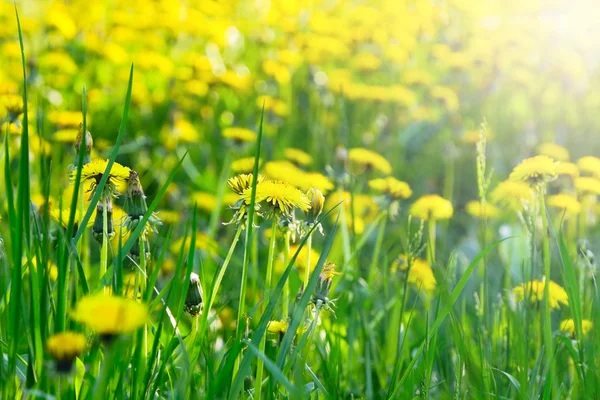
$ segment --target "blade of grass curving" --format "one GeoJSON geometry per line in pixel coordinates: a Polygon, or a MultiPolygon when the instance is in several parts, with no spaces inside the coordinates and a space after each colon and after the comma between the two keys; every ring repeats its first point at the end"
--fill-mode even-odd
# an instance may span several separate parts
{"type": "MultiPolygon", "coordinates": [[[[121,144],[125,134],[128,117],[130,106],[133,81],[134,65],[132,64],[130,68],[130,72],[128,86],[126,96],[124,109],[117,137],[110,156],[105,170],[100,181],[95,190],[85,215],[82,219],[79,225],[82,227],[86,226],[98,202],[106,184],[107,184],[112,167],[115,161],[121,144]]],[[[85,230],[80,228],[73,239],[73,243],[77,243],[85,230]]]]}
{"type": "Polygon", "coordinates": [[[412,360],[405,370],[399,381],[396,385],[394,390],[389,398],[396,398],[400,389],[407,378],[423,352],[425,345],[430,341],[437,331],[439,327],[449,313],[454,304],[462,292],[475,268],[479,265],[480,260],[488,253],[504,241],[513,238],[511,237],[507,237],[493,243],[478,254],[468,266],[463,275],[450,295],[449,301],[448,302],[437,316],[427,336],[414,354],[412,360]]]}
{"type": "MultiPolygon", "coordinates": [[[[296,252],[288,264],[272,294],[271,298],[252,337],[252,343],[260,343],[266,331],[267,325],[270,320],[283,289],[285,282],[288,278],[297,257],[302,247],[303,247],[312,231],[305,236],[296,252]]],[[[317,278],[323,266],[326,257],[331,249],[335,235],[339,219],[339,215],[331,231],[328,235],[318,263],[314,270],[308,285],[304,293],[312,293],[317,282],[317,278]]],[[[241,388],[246,375],[249,371],[254,354],[246,353],[243,358],[238,371],[234,379],[228,396],[230,400],[236,398],[241,388]]]]}

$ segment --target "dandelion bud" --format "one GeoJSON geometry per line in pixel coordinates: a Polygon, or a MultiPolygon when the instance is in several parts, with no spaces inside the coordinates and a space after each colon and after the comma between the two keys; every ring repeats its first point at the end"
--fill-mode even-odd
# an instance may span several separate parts
{"type": "Polygon", "coordinates": [[[74,360],[84,352],[87,341],[85,336],[79,333],[66,331],[66,332],[58,333],[48,338],[46,345],[47,352],[56,361],[56,370],[60,373],[69,373],[72,369],[74,360]]]}
{"type": "Polygon", "coordinates": [[[336,264],[332,263],[326,263],[323,268],[319,276],[318,282],[315,291],[313,301],[315,304],[319,305],[319,303],[328,305],[329,301],[328,297],[332,282],[332,280],[335,275],[340,275],[341,273],[335,271],[336,264]]]}
{"type": "Polygon", "coordinates": [[[96,215],[92,229],[92,233],[94,238],[101,244],[103,240],[103,236],[104,228],[103,219],[104,207],[106,207],[107,217],[107,225],[106,230],[108,237],[112,237],[114,233],[112,217],[113,212],[112,201],[110,197],[106,197],[105,199],[98,202],[96,211],[96,215]]]}
{"type": "MultiPolygon", "coordinates": [[[[92,136],[90,132],[86,130],[85,135],[85,152],[83,160],[83,165],[87,164],[91,162],[91,153],[93,145],[93,140],[92,136]]],[[[79,124],[79,128],[74,147],[75,149],[75,161],[74,165],[77,165],[79,157],[79,151],[81,147],[81,143],[84,139],[83,128],[83,123],[79,124]]]]}
{"type": "Polygon", "coordinates": [[[197,274],[192,272],[190,276],[187,294],[186,297],[184,310],[191,315],[194,316],[198,315],[203,309],[203,292],[199,277],[197,274]]]}
{"type": "Polygon", "coordinates": [[[307,193],[307,196],[310,200],[310,208],[307,213],[308,216],[311,222],[315,222],[319,216],[322,212],[324,205],[325,198],[323,194],[320,190],[315,188],[311,188],[307,193]]]}

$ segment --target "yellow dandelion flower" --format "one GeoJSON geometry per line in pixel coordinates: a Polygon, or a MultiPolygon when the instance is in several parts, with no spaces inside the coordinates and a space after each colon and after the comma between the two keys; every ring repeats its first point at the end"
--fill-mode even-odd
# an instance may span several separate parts
{"type": "Polygon", "coordinates": [[[176,223],[180,221],[180,216],[179,212],[171,210],[161,210],[157,212],[158,216],[163,224],[166,224],[171,225],[176,223]]]}
{"type": "MultiPolygon", "coordinates": [[[[108,160],[100,159],[96,159],[83,166],[81,173],[81,178],[83,182],[91,182],[92,184],[91,190],[94,190],[99,183],[108,164],[108,160]]],[[[109,178],[107,184],[110,188],[115,190],[119,193],[124,193],[127,188],[127,184],[130,174],[131,169],[116,162],[114,162],[109,173],[109,178]]],[[[75,180],[77,173],[75,169],[71,174],[71,179],[75,180]]]]}
{"type": "Polygon", "coordinates": [[[267,332],[274,334],[277,334],[281,335],[285,334],[290,324],[286,321],[281,321],[273,320],[268,322],[267,328],[267,332]]]}
{"type": "Polygon", "coordinates": [[[538,146],[537,151],[539,155],[544,155],[549,157],[557,161],[564,162],[568,161],[570,157],[569,151],[565,148],[557,144],[549,142],[545,142],[538,146]]]}
{"type": "MultiPolygon", "coordinates": [[[[252,173],[254,169],[255,159],[254,157],[245,157],[232,162],[230,167],[233,172],[237,174],[248,174],[252,173]]],[[[259,169],[261,164],[261,160],[259,158],[259,169]]]]}
{"type": "Polygon", "coordinates": [[[198,209],[203,210],[210,213],[217,205],[217,200],[216,196],[210,193],[204,192],[195,192],[190,195],[190,199],[191,203],[197,205],[198,209]]]}
{"type": "Polygon", "coordinates": [[[87,345],[87,339],[83,334],[70,331],[60,332],[49,337],[46,342],[46,349],[48,353],[56,362],[57,370],[65,373],[70,371],[75,359],[83,354],[87,345]]]}
{"type": "MultiPolygon", "coordinates": [[[[477,129],[471,129],[473,130],[468,130],[464,132],[461,138],[461,140],[463,143],[475,145],[479,142],[481,134],[481,130],[477,129]]],[[[494,139],[494,135],[492,133],[488,128],[485,136],[487,141],[490,141],[494,139]]]]}
{"type": "Polygon", "coordinates": [[[600,178],[600,158],[592,156],[584,156],[577,161],[577,164],[581,172],[587,173],[595,176],[600,178]]]}
{"type": "Polygon", "coordinates": [[[240,143],[245,142],[251,143],[256,141],[257,135],[252,131],[248,129],[239,127],[231,127],[223,129],[222,134],[223,137],[240,143]]]}
{"type": "Polygon", "coordinates": [[[294,163],[300,166],[305,166],[310,165],[313,161],[312,156],[305,152],[299,149],[293,148],[286,148],[284,151],[285,158],[294,163]]]}
{"type": "MultiPolygon", "coordinates": [[[[219,249],[219,245],[211,238],[207,235],[201,232],[197,232],[195,239],[195,248],[198,250],[203,250],[207,251],[210,255],[216,255],[219,249]]],[[[180,238],[172,243],[170,247],[171,252],[175,254],[179,254],[183,246],[184,254],[188,253],[190,249],[191,239],[191,235],[188,235],[187,238],[180,238]]]]}
{"type": "MultiPolygon", "coordinates": [[[[69,221],[71,210],[69,207],[61,209],[59,208],[51,208],[49,211],[50,218],[60,225],[66,229],[69,221]]],[[[74,226],[74,233],[76,233],[78,227],[82,217],[80,209],[76,209],[75,213],[74,226]]],[[[89,228],[93,225],[95,217],[96,210],[94,209],[90,218],[87,223],[86,227],[89,228]]]]}
{"type": "MultiPolygon", "coordinates": [[[[429,292],[435,290],[437,282],[433,273],[433,271],[429,263],[425,259],[416,258],[413,261],[408,274],[408,283],[412,284],[417,288],[429,292]]],[[[405,255],[400,255],[392,264],[391,269],[390,267],[392,273],[399,271],[406,271],[408,268],[408,261],[405,255]]]]}
{"type": "Polygon", "coordinates": [[[107,339],[119,334],[124,334],[133,332],[145,324],[149,318],[149,313],[147,305],[134,300],[112,295],[97,294],[86,296],[80,299],[76,305],[75,310],[72,311],[71,316],[74,320],[86,326],[107,339]]]}
{"type": "Polygon", "coordinates": [[[64,143],[75,143],[76,140],[78,135],[78,129],[62,129],[55,132],[52,137],[55,142],[64,143]]]}
{"type": "Polygon", "coordinates": [[[412,191],[409,185],[405,182],[396,179],[392,177],[388,177],[386,178],[382,178],[370,180],[368,183],[369,187],[380,194],[384,195],[388,195],[395,199],[406,199],[412,195],[412,191]]]}
{"type": "Polygon", "coordinates": [[[356,167],[368,170],[376,170],[386,174],[391,174],[392,170],[392,167],[388,160],[382,156],[370,150],[362,148],[353,148],[348,151],[348,157],[352,165],[356,167]]]}
{"type": "Polygon", "coordinates": [[[570,215],[576,215],[580,213],[582,208],[581,204],[575,196],[565,193],[553,195],[548,197],[546,201],[549,207],[555,208],[564,211],[570,215]]]}
{"type": "Polygon", "coordinates": [[[579,194],[584,195],[600,195],[600,180],[592,177],[579,177],[574,179],[574,184],[575,188],[579,194]]]}
{"type": "Polygon", "coordinates": [[[544,155],[524,159],[520,164],[515,167],[511,173],[509,179],[516,182],[523,182],[533,187],[542,185],[553,180],[557,177],[557,167],[559,163],[549,157],[544,155]]]}
{"type": "Polygon", "coordinates": [[[14,121],[19,116],[23,113],[24,107],[23,98],[19,95],[9,95],[11,94],[0,97],[4,108],[8,114],[9,118],[14,121]]]}
{"type": "Polygon", "coordinates": [[[295,165],[288,161],[272,161],[265,164],[264,169],[264,173],[271,179],[285,182],[298,188],[305,191],[309,190],[311,188],[316,188],[326,194],[328,192],[333,189],[334,185],[327,177],[317,172],[307,172],[300,169],[295,165]]]}
{"type": "MultiPolygon", "coordinates": [[[[300,276],[304,276],[306,269],[308,261],[308,246],[303,246],[300,250],[296,259],[294,265],[300,276]]],[[[312,272],[316,266],[321,254],[311,247],[310,254],[310,272],[312,272]]],[[[279,257],[275,265],[276,272],[281,273],[284,271],[287,266],[283,262],[283,257],[279,257]]],[[[290,246],[290,257],[294,255],[298,251],[299,245],[294,244],[290,246]]]]}
{"type": "MultiPolygon", "coordinates": [[[[47,117],[50,122],[54,125],[65,128],[73,128],[77,129],[83,120],[83,114],[79,111],[63,111],[55,110],[49,112],[47,117]]],[[[90,121],[89,116],[86,121],[89,125],[90,121]]]]}
{"type": "MultiPolygon", "coordinates": [[[[568,334],[573,337],[576,333],[575,325],[575,321],[572,319],[569,319],[561,321],[560,326],[560,331],[564,333],[568,334]]],[[[582,320],[582,331],[583,335],[587,335],[591,330],[593,326],[592,321],[588,320],[582,320]]]]}
{"type": "Polygon", "coordinates": [[[576,164],[569,162],[560,162],[557,167],[557,175],[562,176],[570,176],[571,178],[575,178],[580,175],[579,174],[579,169],[576,164]]]}
{"type": "MultiPolygon", "coordinates": [[[[528,282],[514,288],[513,292],[517,301],[522,301],[527,298],[533,303],[543,301],[544,297],[545,281],[534,280],[529,282],[528,282]]],[[[550,281],[549,288],[549,297],[551,308],[559,308],[560,304],[568,305],[568,296],[565,290],[559,285],[553,281],[550,281]]]]}
{"type": "Polygon", "coordinates": [[[447,219],[451,218],[453,214],[453,207],[450,201],[438,195],[434,194],[435,195],[426,195],[422,196],[414,202],[410,208],[410,214],[423,220],[435,219],[433,220],[447,219]]]}
{"type": "Polygon", "coordinates": [[[484,208],[480,201],[469,201],[465,207],[466,212],[470,215],[477,218],[483,218],[484,216],[488,218],[493,218],[497,217],[500,213],[500,211],[497,207],[492,204],[486,203],[484,208]]]}
{"type": "Polygon", "coordinates": [[[526,203],[533,200],[533,192],[529,186],[522,182],[516,182],[508,180],[499,183],[491,193],[491,198],[492,202],[498,205],[509,208],[514,210],[518,210],[522,209],[524,201],[526,203]]]}
{"type": "MultiPolygon", "coordinates": [[[[253,178],[253,174],[241,174],[227,180],[229,186],[236,194],[241,195],[248,189],[251,189],[252,185],[253,178]]],[[[257,185],[262,182],[266,179],[262,176],[260,174],[257,178],[257,185]]]]}
{"type": "MultiPolygon", "coordinates": [[[[256,203],[265,203],[272,207],[273,211],[280,212],[285,215],[290,215],[295,208],[299,208],[306,213],[310,208],[310,200],[305,193],[295,187],[284,182],[278,181],[265,180],[257,184],[256,191],[256,203]]],[[[242,194],[245,200],[246,204],[250,204],[251,198],[251,188],[247,188],[242,194]]]]}

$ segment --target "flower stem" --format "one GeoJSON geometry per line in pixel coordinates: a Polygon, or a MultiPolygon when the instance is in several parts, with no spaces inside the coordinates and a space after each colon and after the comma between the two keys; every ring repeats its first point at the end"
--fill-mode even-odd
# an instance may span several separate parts
{"type": "Polygon", "coordinates": [[[545,283],[544,286],[544,330],[543,334],[544,340],[544,345],[546,356],[546,362],[549,367],[550,375],[550,382],[546,382],[546,384],[552,384],[553,370],[552,366],[553,360],[553,349],[551,323],[551,311],[549,287],[550,281],[550,264],[551,266],[549,239],[548,234],[548,223],[544,195],[544,191],[541,187],[538,192],[539,202],[539,206],[542,222],[542,244],[544,267],[544,274],[543,278],[545,283]]]}
{"type": "MultiPolygon", "coordinates": [[[[283,303],[282,308],[283,318],[288,318],[290,292],[289,281],[290,280],[286,280],[284,286],[284,290],[283,303]]],[[[284,265],[287,266],[290,256],[290,238],[291,234],[288,230],[285,235],[284,254],[284,265]]]]}
{"type": "Polygon", "coordinates": [[[306,246],[307,244],[307,263],[304,276],[304,288],[306,288],[308,284],[310,278],[311,268],[311,263],[312,241],[312,232],[307,239],[306,246]]]}
{"type": "Polygon", "coordinates": [[[384,216],[382,218],[376,240],[375,246],[371,263],[369,271],[369,278],[368,280],[369,284],[373,284],[373,281],[378,274],[376,273],[382,270],[378,268],[379,257],[387,224],[387,210],[383,212],[384,216]]]}
{"type": "MultiPolygon", "coordinates": [[[[275,255],[276,240],[278,223],[277,218],[273,218],[269,248],[269,252],[267,266],[265,284],[265,288],[262,307],[263,313],[269,304],[273,266],[275,255]]],[[[258,399],[262,399],[261,393],[262,391],[263,369],[263,362],[260,358],[257,362],[257,368],[255,385],[254,398],[258,399]]],[[[259,347],[259,351],[264,354],[266,346],[266,335],[263,335],[259,347]]]]}
{"type": "MultiPolygon", "coordinates": [[[[146,256],[145,241],[144,234],[141,234],[138,239],[139,240],[140,256],[140,271],[138,272],[139,276],[140,299],[143,299],[145,294],[146,289],[147,277],[146,256]]],[[[144,361],[148,353],[148,324],[144,324],[143,341],[143,351],[142,353],[144,361]]]]}
{"type": "Polygon", "coordinates": [[[102,213],[103,221],[103,234],[101,252],[101,279],[105,276],[107,272],[108,258],[108,243],[109,239],[108,234],[108,208],[107,210],[108,204],[106,197],[101,200],[103,205],[102,213]]]}
{"type": "Polygon", "coordinates": [[[428,231],[429,241],[428,262],[432,265],[434,264],[435,260],[436,233],[436,223],[435,219],[429,217],[428,222],[428,231]]]}

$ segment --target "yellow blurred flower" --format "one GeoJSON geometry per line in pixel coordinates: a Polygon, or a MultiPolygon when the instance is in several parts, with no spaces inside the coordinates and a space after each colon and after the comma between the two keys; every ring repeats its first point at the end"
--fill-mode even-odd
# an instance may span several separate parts
{"type": "Polygon", "coordinates": [[[569,160],[570,156],[569,151],[565,148],[557,144],[549,142],[540,144],[537,149],[538,154],[547,156],[557,161],[565,162],[569,160]]]}
{"type": "Polygon", "coordinates": [[[564,175],[569,176],[572,178],[576,178],[579,174],[579,169],[576,164],[569,162],[560,162],[557,167],[557,175],[562,176],[564,175]]]}
{"type": "MultiPolygon", "coordinates": [[[[83,116],[81,112],[77,111],[63,111],[55,110],[49,112],[47,116],[48,120],[53,124],[60,127],[65,128],[71,128],[78,129],[79,125],[83,122],[83,116]]],[[[90,124],[90,120],[89,116],[85,119],[88,125],[90,124]]]]}
{"type": "Polygon", "coordinates": [[[368,183],[369,187],[378,193],[384,195],[388,195],[397,200],[406,199],[412,195],[412,191],[409,185],[405,182],[396,179],[392,177],[388,177],[386,178],[382,178],[370,180],[368,183]]]}
{"type": "Polygon", "coordinates": [[[533,192],[529,186],[526,183],[507,180],[498,184],[495,189],[491,193],[491,198],[492,202],[503,207],[507,207],[514,210],[522,210],[524,202],[527,203],[533,200],[533,192]]]}
{"type": "Polygon", "coordinates": [[[530,158],[524,160],[514,168],[510,175],[509,180],[517,182],[523,182],[533,187],[541,185],[554,180],[557,176],[557,166],[560,164],[549,157],[544,155],[541,155],[530,158]]]}
{"type": "MultiPolygon", "coordinates": [[[[416,288],[429,293],[435,290],[437,282],[431,267],[427,261],[416,257],[412,262],[412,264],[408,273],[408,283],[413,284],[416,288]]],[[[401,255],[393,261],[390,269],[392,273],[399,271],[406,271],[408,268],[408,261],[406,255],[401,255]]]]}
{"type": "MultiPolygon", "coordinates": [[[[527,298],[528,298],[531,303],[540,302],[544,299],[545,281],[534,280],[529,282],[528,282],[514,288],[513,292],[517,301],[522,301],[527,298]]],[[[568,305],[568,296],[565,290],[559,285],[553,281],[550,281],[549,286],[549,300],[552,308],[559,308],[559,304],[568,305]]]]}
{"type": "Polygon", "coordinates": [[[435,219],[433,220],[447,219],[451,218],[453,214],[453,207],[450,201],[436,194],[431,195],[426,195],[422,196],[413,203],[410,208],[410,214],[423,220],[435,219]]]}
{"type": "Polygon", "coordinates": [[[585,176],[587,177],[578,177],[574,179],[574,184],[575,188],[579,194],[584,195],[600,195],[600,179],[595,178],[585,176]]]}
{"type": "Polygon", "coordinates": [[[593,175],[600,178],[600,158],[592,156],[585,156],[576,161],[580,171],[586,173],[593,175]]]}
{"type": "Polygon", "coordinates": [[[300,166],[306,166],[311,164],[313,160],[311,156],[307,153],[299,149],[293,148],[284,148],[284,154],[285,158],[294,163],[300,166]]]}
{"type": "MultiPolygon", "coordinates": [[[[255,161],[255,157],[244,157],[246,158],[241,158],[233,161],[230,167],[233,172],[237,174],[249,174],[253,172],[255,161]]],[[[259,169],[261,164],[261,160],[259,160],[259,169]]]]}
{"type": "Polygon", "coordinates": [[[231,127],[223,129],[222,134],[223,137],[240,143],[246,142],[248,143],[255,142],[257,137],[255,133],[249,129],[238,127],[231,127]]]}
{"type": "MultiPolygon", "coordinates": [[[[574,337],[576,333],[575,325],[575,321],[572,319],[569,319],[561,321],[560,326],[560,331],[574,337]]],[[[593,326],[592,321],[588,320],[582,320],[582,331],[583,335],[587,335],[591,330],[593,326]]]]}
{"type": "MultiPolygon", "coordinates": [[[[218,243],[207,235],[201,232],[196,232],[195,243],[195,249],[199,250],[203,250],[207,251],[210,255],[215,255],[218,253],[219,247],[218,243]]],[[[179,255],[179,254],[183,247],[184,254],[186,254],[190,251],[191,239],[191,233],[186,238],[182,237],[178,239],[171,244],[170,249],[173,254],[179,255]]]]}
{"type": "Polygon", "coordinates": [[[277,334],[281,335],[285,334],[290,324],[286,321],[281,321],[273,320],[268,322],[267,328],[267,332],[274,334],[277,334]]]}
{"type": "Polygon", "coordinates": [[[102,336],[111,337],[120,334],[124,334],[133,332],[145,324],[149,319],[149,311],[146,305],[135,300],[112,295],[97,294],[93,295],[89,295],[80,299],[71,313],[71,317],[76,321],[86,326],[102,336]]]}
{"type": "Polygon", "coordinates": [[[369,171],[372,170],[376,170],[386,174],[391,174],[392,171],[392,167],[388,160],[382,156],[370,150],[363,148],[353,148],[348,151],[348,157],[352,165],[369,171]]]}
{"type": "Polygon", "coordinates": [[[484,208],[480,201],[473,200],[468,202],[465,207],[466,212],[470,215],[477,218],[483,218],[484,216],[488,218],[493,218],[497,217],[500,213],[500,211],[497,207],[490,203],[486,203],[484,208]]]}
{"type": "Polygon", "coordinates": [[[575,196],[565,193],[553,195],[547,198],[547,202],[548,206],[554,208],[558,209],[562,211],[566,211],[567,214],[572,215],[576,215],[580,213],[582,207],[580,203],[575,196]]]}
{"type": "Polygon", "coordinates": [[[71,369],[75,359],[83,354],[87,345],[87,338],[82,334],[78,332],[67,331],[55,334],[49,337],[46,342],[46,349],[48,353],[57,363],[57,370],[60,372],[69,372],[71,369]]]}

